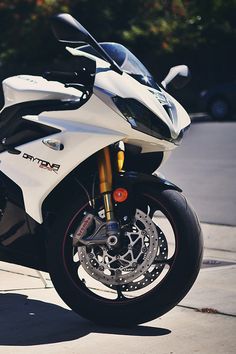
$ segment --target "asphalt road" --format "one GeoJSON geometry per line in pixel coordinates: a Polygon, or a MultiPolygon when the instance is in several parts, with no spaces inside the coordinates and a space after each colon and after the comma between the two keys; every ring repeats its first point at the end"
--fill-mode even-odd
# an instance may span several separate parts
{"type": "Polygon", "coordinates": [[[160,170],[166,178],[175,183],[182,188],[187,198],[193,206],[202,222],[236,226],[236,122],[215,122],[209,121],[203,122],[193,123],[185,136],[181,146],[175,150],[169,159],[160,170]]]}

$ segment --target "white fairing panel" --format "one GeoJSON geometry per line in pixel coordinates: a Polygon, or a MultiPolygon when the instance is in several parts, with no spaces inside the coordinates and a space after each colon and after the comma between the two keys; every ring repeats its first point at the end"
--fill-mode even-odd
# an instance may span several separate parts
{"type": "MultiPolygon", "coordinates": [[[[75,122],[67,116],[70,111],[62,112],[50,112],[50,117],[45,113],[35,117],[29,116],[24,118],[48,124],[61,130],[61,133],[52,135],[53,138],[57,139],[64,145],[64,149],[60,151],[56,151],[43,144],[41,139],[22,145],[19,148],[22,154],[18,155],[10,154],[7,152],[2,153],[0,157],[1,161],[1,171],[16,183],[22,189],[26,212],[37,221],[41,223],[42,221],[41,207],[44,200],[54,187],[77,166],[83,161],[97,151],[123,138],[124,134],[116,131],[104,128],[104,129],[89,125],[84,122],[80,123],[75,122]],[[55,170],[46,169],[45,162],[49,162],[50,166],[57,165],[60,167],[55,170]]],[[[75,111],[74,113],[78,121],[75,111]]]]}
{"type": "Polygon", "coordinates": [[[11,77],[4,80],[2,84],[4,93],[5,105],[4,107],[10,106],[21,102],[25,102],[37,100],[52,100],[56,99],[67,100],[78,100],[81,96],[81,92],[73,88],[67,88],[61,83],[53,81],[48,81],[40,76],[22,75],[17,76],[11,77]]]}
{"type": "MultiPolygon", "coordinates": [[[[168,126],[174,139],[178,135],[180,130],[189,125],[189,117],[182,107],[169,96],[176,106],[178,118],[172,122],[165,110],[153,94],[144,86],[125,73],[121,75],[109,69],[108,64],[102,60],[97,59],[97,70],[94,88],[94,93],[88,101],[79,109],[64,111],[43,112],[37,116],[26,116],[18,119],[26,119],[57,128],[62,132],[50,136],[64,145],[64,149],[59,151],[54,150],[44,144],[41,139],[19,146],[20,154],[16,155],[6,152],[0,153],[0,170],[16,183],[22,189],[26,212],[38,222],[42,224],[42,203],[51,191],[57,186],[59,182],[81,163],[97,151],[120,140],[141,146],[142,152],[161,151],[168,155],[171,150],[175,148],[174,144],[165,140],[161,140],[133,129],[112,101],[111,96],[117,95],[126,98],[134,98],[144,104],[164,121],[168,126]]],[[[39,100],[51,100],[78,101],[81,95],[80,91],[72,88],[66,88],[60,82],[49,82],[41,77],[21,75],[7,79],[3,83],[5,102],[5,107],[21,102],[39,100]]]]}

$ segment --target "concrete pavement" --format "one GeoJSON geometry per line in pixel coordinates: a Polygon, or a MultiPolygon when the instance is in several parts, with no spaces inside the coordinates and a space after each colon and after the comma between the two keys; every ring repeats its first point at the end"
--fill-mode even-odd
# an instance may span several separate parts
{"type": "Polygon", "coordinates": [[[235,285],[236,273],[236,227],[231,227],[202,224],[205,242],[205,249],[203,266],[196,282],[190,292],[180,304],[164,316],[148,323],[129,329],[122,329],[102,327],[89,323],[72,312],[62,301],[54,290],[47,274],[44,272],[49,288],[45,288],[36,271],[27,268],[0,262],[0,353],[22,353],[26,354],[31,353],[75,353],[122,354],[152,354],[156,353],[165,354],[187,354],[191,353],[212,354],[226,354],[235,353],[236,349],[235,333],[236,329],[236,289],[235,285]]]}
{"type": "Polygon", "coordinates": [[[217,122],[205,120],[205,122],[192,124],[189,130],[184,137],[182,144],[174,151],[169,160],[168,159],[158,171],[162,173],[167,179],[176,184],[182,189],[188,200],[194,207],[201,221],[209,223],[236,226],[236,185],[235,181],[236,169],[236,122],[217,122]]]}

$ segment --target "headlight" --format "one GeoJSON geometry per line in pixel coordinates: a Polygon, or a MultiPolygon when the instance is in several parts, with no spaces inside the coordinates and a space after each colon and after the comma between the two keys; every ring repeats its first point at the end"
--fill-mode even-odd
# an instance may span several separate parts
{"type": "Polygon", "coordinates": [[[114,102],[118,108],[133,128],[147,134],[155,137],[159,139],[171,140],[171,136],[170,131],[167,125],[151,111],[137,100],[130,98],[123,98],[116,96],[112,98],[114,102]]]}

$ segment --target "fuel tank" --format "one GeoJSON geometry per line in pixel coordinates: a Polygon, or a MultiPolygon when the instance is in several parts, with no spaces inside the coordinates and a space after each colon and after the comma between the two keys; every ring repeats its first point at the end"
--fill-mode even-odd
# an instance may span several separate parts
{"type": "Polygon", "coordinates": [[[21,102],[41,100],[73,100],[79,100],[81,96],[81,92],[73,88],[66,88],[62,83],[54,81],[48,81],[40,76],[23,75],[19,75],[8,78],[3,81],[3,88],[5,103],[4,108],[21,102]]]}

